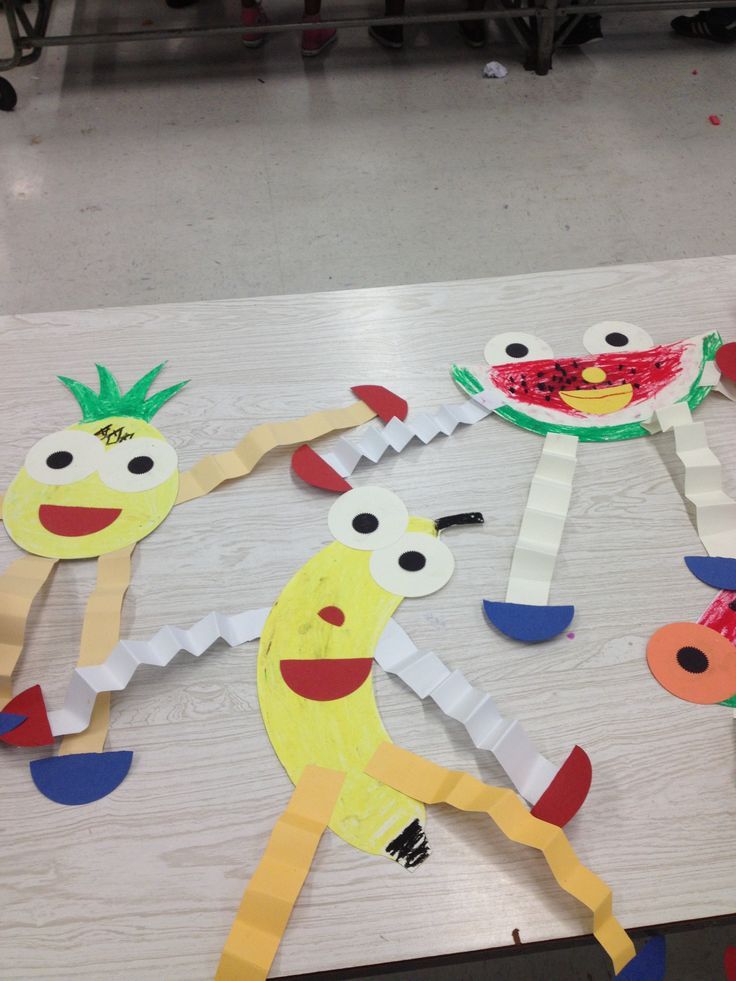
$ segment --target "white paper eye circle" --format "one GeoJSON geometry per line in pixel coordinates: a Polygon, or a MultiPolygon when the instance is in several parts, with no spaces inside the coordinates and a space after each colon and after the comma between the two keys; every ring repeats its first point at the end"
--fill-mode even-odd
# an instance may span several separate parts
{"type": "Polygon", "coordinates": [[[653,346],[653,340],[644,329],[633,324],[616,321],[605,321],[593,325],[587,329],[583,337],[583,345],[590,354],[598,354],[645,350],[653,346]]]}
{"type": "Polygon", "coordinates": [[[25,458],[25,469],[34,480],[49,485],[61,486],[83,480],[98,469],[104,456],[104,448],[98,439],[90,433],[82,430],[64,430],[44,437],[32,446],[25,458]]]}
{"type": "Polygon", "coordinates": [[[100,478],[109,488],[123,492],[136,492],[150,490],[167,480],[177,469],[178,461],[176,452],[171,445],[161,440],[145,437],[131,439],[119,443],[105,453],[104,459],[99,468],[100,478]]]}
{"type": "Polygon", "coordinates": [[[551,348],[546,342],[528,333],[517,331],[512,331],[500,334],[489,340],[484,349],[484,356],[488,365],[499,365],[517,362],[552,359],[554,355],[551,348]]]}
{"type": "Polygon", "coordinates": [[[369,566],[372,577],[377,584],[390,593],[406,597],[415,597],[427,595],[441,589],[452,576],[455,564],[453,555],[449,548],[437,538],[417,532],[408,532],[390,546],[375,551],[371,556],[369,566]]]}
{"type": "Polygon", "coordinates": [[[354,489],[342,495],[331,507],[328,518],[328,529],[338,541],[351,548],[369,551],[387,546],[399,539],[408,526],[409,516],[406,507],[397,496],[385,488],[368,486],[354,489]]]}

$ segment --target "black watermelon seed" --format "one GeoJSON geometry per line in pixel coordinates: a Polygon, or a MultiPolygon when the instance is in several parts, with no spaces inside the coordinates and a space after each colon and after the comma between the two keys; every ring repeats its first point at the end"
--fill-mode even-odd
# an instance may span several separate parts
{"type": "Polygon", "coordinates": [[[728,607],[731,611],[736,612],[736,599],[729,603],[728,607]]]}

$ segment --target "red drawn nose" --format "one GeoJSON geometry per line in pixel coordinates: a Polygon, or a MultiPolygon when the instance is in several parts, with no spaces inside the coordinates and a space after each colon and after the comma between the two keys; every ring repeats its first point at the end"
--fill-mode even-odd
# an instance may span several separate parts
{"type": "Polygon", "coordinates": [[[342,626],[345,620],[345,615],[339,607],[333,606],[327,606],[318,611],[318,616],[328,623],[337,627],[342,626]]]}

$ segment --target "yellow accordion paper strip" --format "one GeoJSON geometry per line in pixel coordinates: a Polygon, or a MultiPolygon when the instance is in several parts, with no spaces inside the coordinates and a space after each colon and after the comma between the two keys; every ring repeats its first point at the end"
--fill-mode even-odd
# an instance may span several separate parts
{"type": "Polygon", "coordinates": [[[284,813],[279,817],[262,858],[247,887],[221,956],[215,981],[262,981],[266,978],[324,831],[329,822],[345,778],[345,773],[309,765],[304,770],[284,813]]]}
{"type": "Polygon", "coordinates": [[[562,829],[533,817],[513,791],[487,785],[467,773],[449,770],[390,743],[382,743],[366,768],[366,773],[403,793],[427,804],[446,803],[460,810],[487,814],[509,839],[540,850],[560,886],[592,911],[594,923],[593,933],[610,957],[617,974],[635,955],[634,945],[612,913],[612,890],[580,862],[562,829]]]}
{"type": "Polygon", "coordinates": [[[190,470],[180,475],[179,491],[175,504],[180,504],[207,494],[225,481],[245,476],[253,470],[263,456],[275,448],[310,442],[335,430],[358,426],[376,417],[376,412],[363,402],[357,402],[347,407],[317,412],[299,419],[275,423],[263,423],[246,434],[233,449],[203,458],[190,470]]]}

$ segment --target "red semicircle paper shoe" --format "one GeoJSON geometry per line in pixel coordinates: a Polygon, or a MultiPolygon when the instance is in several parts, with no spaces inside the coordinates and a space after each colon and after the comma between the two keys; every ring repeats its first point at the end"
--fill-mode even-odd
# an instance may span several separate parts
{"type": "Polygon", "coordinates": [[[531,810],[531,814],[537,818],[562,828],[575,816],[587,798],[592,780],[592,766],[588,755],[581,747],[576,745],[567,758],[550,784],[531,810]]]}

